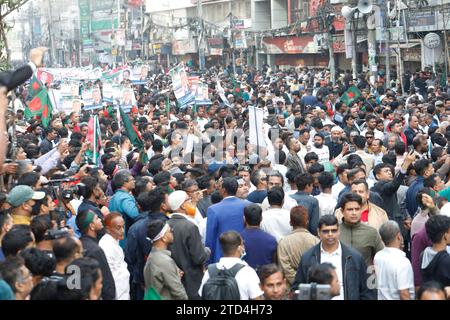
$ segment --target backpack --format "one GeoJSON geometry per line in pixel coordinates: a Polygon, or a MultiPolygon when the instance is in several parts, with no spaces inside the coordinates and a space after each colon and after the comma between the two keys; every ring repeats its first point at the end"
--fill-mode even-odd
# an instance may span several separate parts
{"type": "Polygon", "coordinates": [[[219,269],[216,264],[212,264],[208,266],[209,279],[205,283],[202,290],[202,300],[240,300],[240,294],[238,285],[235,277],[239,270],[241,270],[246,265],[238,263],[229,269],[219,269]]]}

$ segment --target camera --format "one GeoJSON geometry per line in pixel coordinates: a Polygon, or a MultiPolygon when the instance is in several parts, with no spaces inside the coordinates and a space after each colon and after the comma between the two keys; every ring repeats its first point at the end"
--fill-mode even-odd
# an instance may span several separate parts
{"type": "Polygon", "coordinates": [[[59,229],[57,230],[48,230],[45,235],[44,238],[44,240],[54,240],[62,238],[67,237],[70,235],[68,231],[65,229],[59,229]]]}
{"type": "Polygon", "coordinates": [[[298,293],[297,298],[299,300],[331,300],[331,296],[330,291],[331,288],[330,285],[326,285],[314,283],[309,283],[311,284],[300,284],[299,286],[299,290],[298,290],[294,292],[298,293]]]}

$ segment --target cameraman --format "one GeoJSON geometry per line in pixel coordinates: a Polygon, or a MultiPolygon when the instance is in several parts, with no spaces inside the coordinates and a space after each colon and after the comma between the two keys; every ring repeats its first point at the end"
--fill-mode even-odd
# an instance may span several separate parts
{"type": "Polygon", "coordinates": [[[103,192],[100,186],[99,182],[97,178],[92,176],[87,176],[82,178],[80,182],[84,185],[83,188],[84,190],[81,192],[83,197],[83,201],[78,208],[78,213],[89,209],[96,213],[99,218],[103,221],[103,214],[100,209],[97,203],[103,196],[103,192]]]}

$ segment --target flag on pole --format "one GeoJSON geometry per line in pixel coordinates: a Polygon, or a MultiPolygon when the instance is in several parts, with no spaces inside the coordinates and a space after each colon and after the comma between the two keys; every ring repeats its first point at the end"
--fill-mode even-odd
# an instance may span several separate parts
{"type": "Polygon", "coordinates": [[[340,101],[344,103],[348,106],[351,103],[356,99],[361,96],[361,92],[357,87],[353,86],[352,86],[340,97],[340,101]]]}
{"type": "Polygon", "coordinates": [[[128,137],[133,146],[138,150],[139,150],[139,161],[143,164],[145,164],[149,161],[148,156],[144,148],[144,143],[140,134],[136,127],[133,125],[129,117],[123,110],[121,106],[118,106],[119,110],[120,118],[121,118],[128,137]]]}
{"type": "Polygon", "coordinates": [[[24,116],[28,119],[39,116],[44,127],[48,127],[51,118],[52,110],[52,106],[48,92],[39,80],[35,76],[34,75],[29,88],[29,92],[31,99],[27,104],[24,111],[24,116]]]}
{"type": "Polygon", "coordinates": [[[144,145],[143,141],[137,129],[132,123],[129,117],[123,110],[121,106],[119,106],[120,115],[128,137],[133,146],[138,149],[141,150],[143,149],[144,145]]]}
{"type": "Polygon", "coordinates": [[[93,116],[95,117],[91,117],[88,123],[88,133],[85,139],[90,142],[91,148],[86,151],[86,156],[89,160],[89,163],[93,164],[100,167],[101,163],[100,159],[103,152],[103,148],[101,142],[101,133],[97,114],[93,116]]]}

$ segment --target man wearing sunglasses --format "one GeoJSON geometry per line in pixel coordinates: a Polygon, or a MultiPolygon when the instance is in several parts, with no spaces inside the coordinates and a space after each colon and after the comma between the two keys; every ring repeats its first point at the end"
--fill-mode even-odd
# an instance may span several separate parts
{"type": "MultiPolygon", "coordinates": [[[[292,290],[296,290],[300,284],[308,282],[308,272],[312,267],[325,262],[332,264],[336,270],[341,288],[339,296],[334,297],[333,300],[372,300],[376,299],[375,290],[369,290],[367,286],[368,281],[368,276],[367,267],[362,256],[358,252],[339,241],[340,233],[338,219],[333,215],[325,215],[320,218],[319,223],[318,232],[321,242],[304,253],[297,270],[292,290]]],[[[352,202],[353,200],[345,198],[343,206],[345,206],[347,201],[352,202]]]]}

